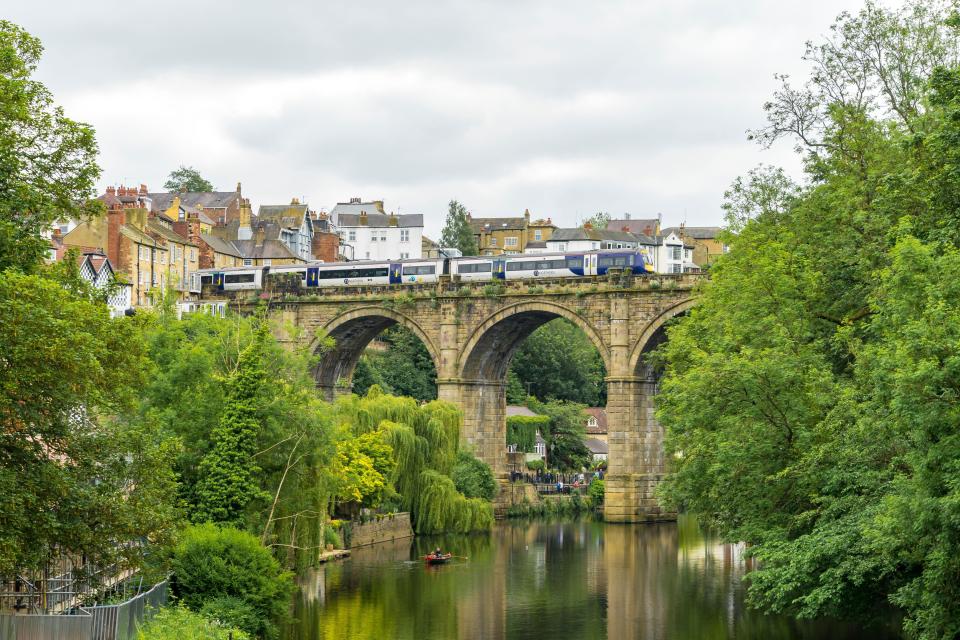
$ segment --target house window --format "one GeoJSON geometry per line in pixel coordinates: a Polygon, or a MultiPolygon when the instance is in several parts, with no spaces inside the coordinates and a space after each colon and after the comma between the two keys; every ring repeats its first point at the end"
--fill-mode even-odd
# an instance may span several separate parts
{"type": "Polygon", "coordinates": [[[541,241],[542,239],[542,231],[538,229],[539,230],[535,230],[534,235],[535,242],[536,241],[541,241]]]}
{"type": "Polygon", "coordinates": [[[138,245],[139,251],[139,260],[149,260],[149,253],[146,246],[138,245]]]}
{"type": "Polygon", "coordinates": [[[252,259],[244,259],[243,261],[243,265],[246,266],[251,266],[252,264],[252,259]]]}
{"type": "Polygon", "coordinates": [[[264,259],[263,261],[263,265],[265,266],[269,266],[272,264],[272,260],[270,259],[264,259]]]}
{"type": "Polygon", "coordinates": [[[377,242],[378,238],[376,232],[373,232],[371,235],[371,242],[377,242]]]}
{"type": "Polygon", "coordinates": [[[678,246],[669,246],[670,252],[671,260],[675,260],[677,261],[681,260],[681,255],[682,247],[678,246]]]}
{"type": "Polygon", "coordinates": [[[684,253],[684,260],[689,261],[691,257],[691,250],[685,248],[684,253]]]}
{"type": "Polygon", "coordinates": [[[386,242],[387,240],[387,236],[386,231],[381,231],[380,234],[380,241],[382,242],[386,242]]]}
{"type": "Polygon", "coordinates": [[[400,255],[400,258],[403,259],[407,259],[411,256],[409,255],[411,254],[402,252],[400,255]]]}
{"type": "Polygon", "coordinates": [[[405,229],[401,229],[400,232],[400,241],[403,242],[408,242],[409,240],[409,230],[405,229]]]}
{"type": "Polygon", "coordinates": [[[196,259],[196,250],[192,248],[190,250],[190,261],[195,261],[196,259]]]}
{"type": "Polygon", "coordinates": [[[514,247],[518,246],[518,237],[505,237],[504,247],[514,247]]]}
{"type": "Polygon", "coordinates": [[[348,241],[352,242],[356,241],[356,231],[349,231],[348,234],[348,241]]]}
{"type": "Polygon", "coordinates": [[[162,264],[166,264],[166,252],[162,251],[159,252],[159,263],[162,264]]]}
{"type": "Polygon", "coordinates": [[[489,246],[492,247],[496,247],[497,245],[497,238],[493,236],[492,235],[489,239],[489,246]]]}
{"type": "Polygon", "coordinates": [[[681,273],[681,265],[676,263],[670,265],[670,272],[673,273],[681,273]]]}
{"type": "Polygon", "coordinates": [[[368,250],[365,255],[366,259],[369,259],[370,257],[370,253],[368,250]]]}

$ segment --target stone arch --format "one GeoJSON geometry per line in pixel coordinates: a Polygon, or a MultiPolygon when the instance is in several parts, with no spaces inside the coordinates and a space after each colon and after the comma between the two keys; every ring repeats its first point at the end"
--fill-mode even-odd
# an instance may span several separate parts
{"type": "Polygon", "coordinates": [[[590,323],[568,308],[552,302],[536,301],[524,301],[501,308],[486,319],[472,332],[463,348],[458,352],[457,371],[462,380],[505,381],[510,361],[517,348],[538,327],[558,317],[566,318],[582,330],[596,347],[609,371],[610,363],[609,349],[599,333],[590,323]]]}
{"type": "Polygon", "coordinates": [[[663,311],[646,325],[640,337],[632,349],[628,362],[628,371],[643,377],[648,377],[645,373],[645,365],[643,361],[644,354],[648,353],[661,344],[665,338],[664,329],[666,323],[676,317],[685,313],[699,302],[694,298],[690,298],[674,304],[663,311]]]}
{"type": "MultiPolygon", "coordinates": [[[[328,390],[328,395],[332,395],[338,381],[351,379],[358,360],[368,344],[385,329],[396,324],[400,324],[410,330],[422,341],[430,355],[435,367],[439,370],[439,351],[430,335],[415,321],[404,314],[392,309],[373,305],[353,308],[335,317],[320,328],[329,337],[333,338],[335,342],[333,349],[322,355],[320,361],[314,371],[314,376],[318,387],[328,390]]],[[[319,338],[314,338],[310,347],[313,353],[319,348],[319,338]]]]}

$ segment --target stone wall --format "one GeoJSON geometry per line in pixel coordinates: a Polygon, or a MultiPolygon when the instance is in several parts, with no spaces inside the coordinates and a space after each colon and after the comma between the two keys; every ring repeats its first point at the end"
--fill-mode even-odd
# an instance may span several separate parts
{"type": "Polygon", "coordinates": [[[353,548],[401,539],[413,537],[413,532],[410,520],[409,513],[398,513],[391,516],[386,516],[364,524],[353,523],[351,527],[350,548],[353,548]]]}

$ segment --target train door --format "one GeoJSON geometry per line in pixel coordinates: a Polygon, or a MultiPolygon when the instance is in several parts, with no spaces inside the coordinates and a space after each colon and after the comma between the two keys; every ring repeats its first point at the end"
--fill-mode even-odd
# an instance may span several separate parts
{"type": "Polygon", "coordinates": [[[505,267],[507,261],[503,258],[495,258],[493,261],[493,267],[492,265],[493,273],[493,279],[500,279],[502,280],[506,278],[505,267]]]}
{"type": "Polygon", "coordinates": [[[308,267],[306,277],[306,287],[317,287],[319,278],[319,269],[315,267],[308,267]]]}
{"type": "Polygon", "coordinates": [[[402,280],[401,263],[390,263],[389,280],[389,284],[401,284],[402,280]]]}
{"type": "Polygon", "coordinates": [[[220,272],[213,273],[213,283],[217,290],[222,291],[224,290],[224,273],[220,272]]]}

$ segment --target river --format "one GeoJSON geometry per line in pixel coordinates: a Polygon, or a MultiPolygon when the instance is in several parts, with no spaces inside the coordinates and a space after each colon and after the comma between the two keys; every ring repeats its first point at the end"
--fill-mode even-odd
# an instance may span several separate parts
{"type": "Polygon", "coordinates": [[[620,639],[668,640],[763,639],[885,640],[896,636],[878,629],[866,630],[832,621],[798,622],[787,618],[762,615],[745,607],[741,579],[749,563],[736,545],[722,545],[702,535],[693,519],[683,518],[677,523],[649,525],[616,525],[586,520],[557,522],[511,521],[497,523],[491,534],[419,538],[355,550],[351,560],[324,565],[301,576],[294,604],[294,620],[284,631],[285,640],[396,639],[425,640],[561,639],[565,640],[620,639]],[[426,567],[418,559],[437,545],[465,558],[444,566],[426,567]]]}

